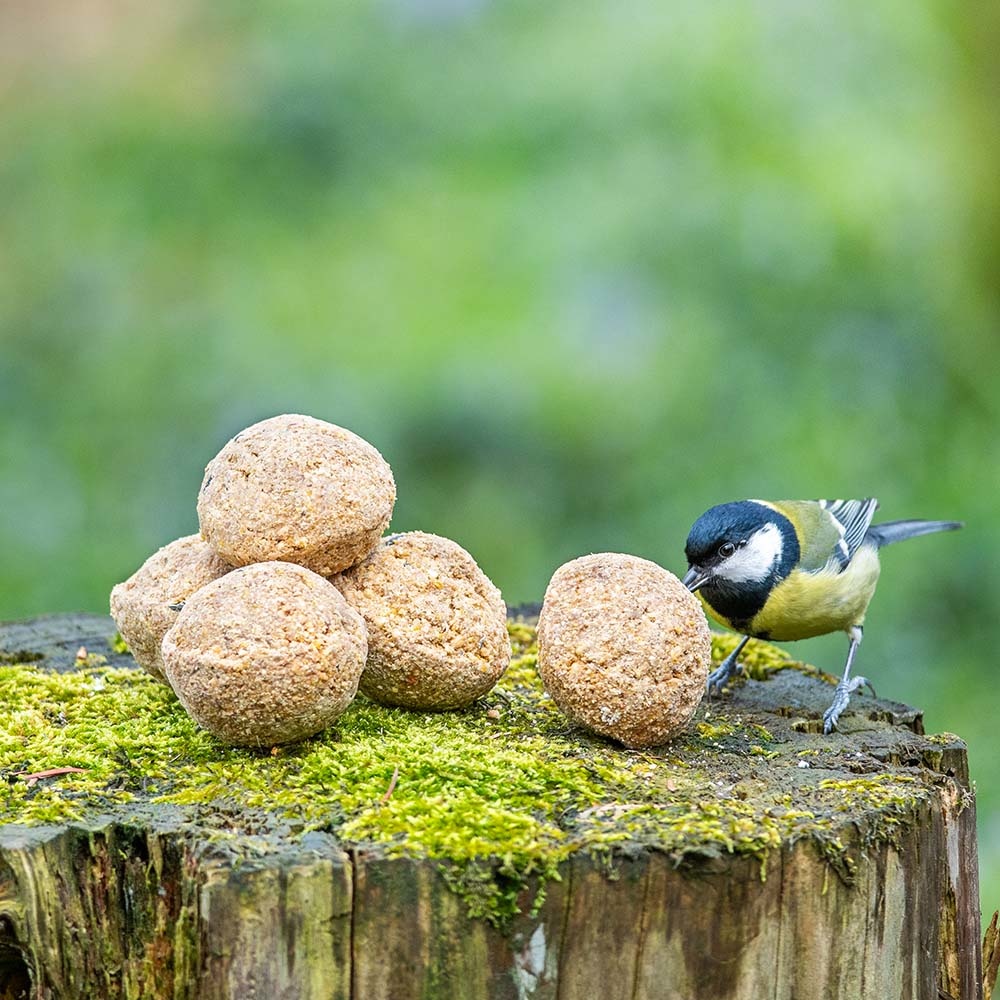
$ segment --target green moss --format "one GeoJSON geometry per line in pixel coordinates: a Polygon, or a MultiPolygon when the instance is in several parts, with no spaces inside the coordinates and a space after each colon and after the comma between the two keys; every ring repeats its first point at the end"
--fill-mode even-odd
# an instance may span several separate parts
{"type": "MultiPolygon", "coordinates": [[[[796,669],[813,676],[818,676],[830,683],[837,683],[837,678],[803,662],[795,660],[785,651],[768,643],[756,639],[749,642],[739,656],[739,663],[743,670],[743,675],[750,679],[762,681],[777,671],[785,669],[796,669]]],[[[719,663],[735,649],[742,636],[735,633],[712,633],[712,652],[713,662],[719,663]]]]}
{"type": "Polygon", "coordinates": [[[819,792],[830,796],[827,800],[829,807],[845,815],[866,817],[870,820],[865,833],[868,840],[886,840],[895,841],[899,828],[912,820],[918,805],[927,799],[927,792],[912,775],[887,773],[848,779],[824,779],[819,782],[819,792]]]}
{"type": "Polygon", "coordinates": [[[708,722],[699,722],[696,727],[698,735],[704,739],[713,740],[732,735],[736,730],[735,726],[727,723],[717,724],[712,724],[708,722]]]}
{"type": "MultiPolygon", "coordinates": [[[[646,845],[683,859],[730,852],[765,857],[781,843],[813,836],[830,856],[845,853],[836,832],[865,812],[885,813],[881,832],[904,820],[920,790],[900,774],[830,782],[796,770],[801,744],[777,742],[770,731],[753,720],[701,713],[694,733],[656,751],[630,752],[573,728],[543,692],[537,672],[534,628],[510,625],[514,661],[495,691],[465,711],[433,714],[386,708],[360,697],[330,730],[297,745],[259,751],[226,747],[195,726],[167,687],[141,671],[80,664],[74,673],[51,673],[26,665],[0,666],[0,703],[13,706],[0,740],[0,822],[56,823],[122,808],[134,799],[172,804],[213,839],[237,838],[261,852],[310,830],[331,831],[342,843],[402,855],[442,859],[449,881],[467,898],[471,911],[499,922],[515,912],[518,894],[527,876],[556,877],[558,865],[576,850],[604,856],[623,846],[646,845]],[[30,781],[30,774],[68,765],[85,771],[30,781]],[[769,781],[758,777],[761,756],[768,758],[769,781]]],[[[789,663],[785,655],[756,642],[758,662],[789,663]]]]}
{"type": "Polygon", "coordinates": [[[937,734],[933,734],[926,737],[929,742],[944,746],[948,746],[957,743],[962,743],[961,738],[954,734],[949,732],[944,732],[937,734]]]}
{"type": "Polygon", "coordinates": [[[130,652],[128,645],[122,636],[120,632],[116,631],[108,640],[108,644],[112,651],[118,654],[126,654],[130,652]]]}

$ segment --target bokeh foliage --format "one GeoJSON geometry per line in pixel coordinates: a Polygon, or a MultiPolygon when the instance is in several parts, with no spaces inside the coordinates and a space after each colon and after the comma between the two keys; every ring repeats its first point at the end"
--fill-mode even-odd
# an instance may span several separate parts
{"type": "MultiPolygon", "coordinates": [[[[954,730],[969,740],[979,792],[985,906],[1000,904],[1000,793],[992,623],[1000,606],[998,293],[1000,225],[995,52],[1000,15],[937,3],[701,5],[392,0],[328,6],[310,0],[173,4],[161,11],[113,0],[0,8],[0,617],[106,605],[107,591],[159,545],[197,528],[193,502],[204,464],[240,426],[280,411],[302,411],[349,426],[376,444],[393,465],[400,493],[394,527],[433,530],[464,543],[513,602],[539,598],[554,567],[583,551],[618,550],[644,555],[680,572],[686,528],[707,505],[736,497],[880,496],[885,517],[962,517],[964,533],[916,541],[888,552],[859,665],[883,694],[926,706],[928,728],[954,730]]],[[[847,643],[838,637],[800,644],[795,653],[837,672],[847,643]]]]}

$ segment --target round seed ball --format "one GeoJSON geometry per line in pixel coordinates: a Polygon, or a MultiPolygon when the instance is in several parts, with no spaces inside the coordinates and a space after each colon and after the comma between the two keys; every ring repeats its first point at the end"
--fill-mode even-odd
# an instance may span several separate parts
{"type": "Polygon", "coordinates": [[[137,663],[159,680],[165,681],[161,652],[161,643],[164,635],[176,620],[177,612],[170,609],[170,605],[185,601],[199,588],[229,572],[233,567],[220,558],[197,534],[180,538],[159,549],[130,578],[111,589],[110,609],[119,631],[137,663]]]}
{"type": "Polygon", "coordinates": [[[225,742],[240,745],[266,746],[303,739],[331,724],[353,700],[368,650],[363,620],[327,580],[298,565],[282,562],[265,562],[238,569],[198,590],[184,606],[162,643],[164,671],[182,704],[197,723],[225,742]]]}
{"type": "Polygon", "coordinates": [[[467,705],[490,690],[510,663],[511,650],[506,625],[506,608],[500,593],[475,562],[472,556],[454,541],[421,531],[388,536],[362,563],[332,580],[364,618],[369,634],[368,660],[359,686],[366,695],[382,703],[416,709],[445,710],[467,705]]]}
{"type": "Polygon", "coordinates": [[[711,641],[705,615],[696,597],[671,573],[652,562],[629,555],[606,553],[583,556],[564,565],[555,572],[546,591],[538,625],[538,665],[544,686],[562,711],[578,725],[634,748],[660,745],[684,728],[702,699],[710,663],[711,641]]]}
{"type": "Polygon", "coordinates": [[[248,427],[228,442],[206,468],[197,506],[202,536],[228,561],[239,566],[276,559],[299,564],[327,577],[360,561],[374,548],[390,521],[396,494],[391,468],[373,446],[344,428],[304,415],[275,416],[248,427]]]}

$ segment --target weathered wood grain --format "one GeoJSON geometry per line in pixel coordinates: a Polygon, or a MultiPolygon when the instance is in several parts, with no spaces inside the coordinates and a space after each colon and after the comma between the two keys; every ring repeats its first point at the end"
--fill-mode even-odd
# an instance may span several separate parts
{"type": "Polygon", "coordinates": [[[221,858],[199,865],[198,947],[202,965],[195,980],[204,984],[197,996],[212,1000],[235,997],[257,1000],[348,1000],[352,996],[351,964],[354,869],[350,859],[327,834],[312,834],[300,849],[234,867],[229,859],[221,858]]]}

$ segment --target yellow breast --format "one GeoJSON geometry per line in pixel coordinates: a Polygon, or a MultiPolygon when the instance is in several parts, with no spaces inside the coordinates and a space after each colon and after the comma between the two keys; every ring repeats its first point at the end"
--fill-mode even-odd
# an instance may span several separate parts
{"type": "Polygon", "coordinates": [[[765,605],[750,623],[750,634],[767,636],[776,641],[791,641],[849,629],[862,624],[878,580],[880,569],[877,548],[864,544],[855,554],[847,568],[841,573],[825,571],[811,573],[795,570],[772,591],[765,605]]]}

